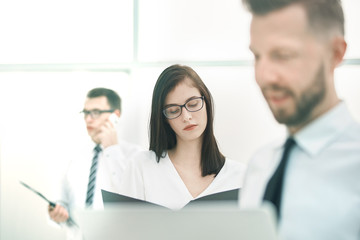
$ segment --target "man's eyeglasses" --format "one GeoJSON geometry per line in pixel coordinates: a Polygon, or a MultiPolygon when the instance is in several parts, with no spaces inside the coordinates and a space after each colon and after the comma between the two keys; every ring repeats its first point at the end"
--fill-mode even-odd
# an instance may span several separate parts
{"type": "Polygon", "coordinates": [[[200,97],[197,97],[189,99],[185,104],[181,105],[170,105],[163,109],[163,113],[167,119],[174,119],[178,117],[182,114],[182,109],[183,107],[187,109],[186,110],[190,112],[194,112],[198,111],[202,109],[204,105],[204,96],[200,97]]]}
{"type": "Polygon", "coordinates": [[[91,111],[85,110],[81,111],[80,113],[84,114],[84,118],[86,118],[89,114],[92,119],[96,119],[100,117],[101,114],[106,113],[111,113],[115,111],[113,110],[100,110],[94,109],[96,110],[89,110],[91,111]]]}

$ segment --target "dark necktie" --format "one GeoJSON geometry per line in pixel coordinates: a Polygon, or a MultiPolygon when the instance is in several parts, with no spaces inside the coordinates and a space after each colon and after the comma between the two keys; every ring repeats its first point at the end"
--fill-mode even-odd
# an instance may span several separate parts
{"type": "Polygon", "coordinates": [[[289,156],[288,158],[290,152],[292,148],[296,143],[293,138],[288,138],[285,144],[285,146],[282,157],[280,163],[278,167],[271,178],[270,179],[267,185],[263,199],[269,201],[273,203],[276,209],[278,220],[280,219],[280,210],[282,193],[284,174],[288,160],[289,156]]]}
{"type": "Polygon", "coordinates": [[[91,165],[89,178],[87,190],[86,203],[86,207],[88,207],[92,206],[94,195],[95,186],[96,180],[96,176],[98,160],[99,153],[101,152],[101,148],[99,145],[95,145],[97,146],[94,149],[94,156],[92,160],[92,165],[91,165]]]}

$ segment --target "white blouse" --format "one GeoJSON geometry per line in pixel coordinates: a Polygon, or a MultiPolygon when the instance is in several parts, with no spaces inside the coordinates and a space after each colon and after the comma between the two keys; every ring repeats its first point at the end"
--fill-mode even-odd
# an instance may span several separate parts
{"type": "Polygon", "coordinates": [[[234,160],[226,159],[225,164],[209,186],[199,195],[195,199],[188,190],[167,154],[164,158],[161,158],[159,164],[156,160],[156,154],[152,151],[142,151],[135,155],[124,174],[119,188],[117,192],[123,195],[151,202],[174,210],[182,208],[192,200],[212,194],[225,191],[241,188],[242,186],[245,169],[245,165],[234,160]]]}

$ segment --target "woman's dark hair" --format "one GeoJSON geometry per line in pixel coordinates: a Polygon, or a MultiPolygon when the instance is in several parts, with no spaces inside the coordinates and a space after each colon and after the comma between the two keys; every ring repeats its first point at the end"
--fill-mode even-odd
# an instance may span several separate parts
{"type": "Polygon", "coordinates": [[[191,80],[194,86],[199,90],[201,95],[204,96],[204,100],[206,104],[207,118],[207,125],[203,134],[203,140],[201,152],[201,160],[202,176],[219,173],[225,162],[225,158],[220,151],[214,136],[213,123],[213,108],[212,97],[210,92],[196,72],[191,67],[180,65],[172,65],[164,70],[159,77],[154,88],[152,100],[152,105],[150,121],[150,145],[149,149],[155,152],[158,163],[161,157],[165,157],[165,151],[169,150],[175,147],[177,143],[175,132],[172,129],[162,111],[165,104],[165,100],[169,92],[173,90],[176,86],[187,78],[191,80]]]}

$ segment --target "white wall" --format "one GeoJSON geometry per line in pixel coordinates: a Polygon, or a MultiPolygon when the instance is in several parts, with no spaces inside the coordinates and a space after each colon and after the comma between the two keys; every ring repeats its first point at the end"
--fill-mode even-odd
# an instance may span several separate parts
{"type": "MultiPolygon", "coordinates": [[[[161,0],[138,0],[138,11],[133,10],[133,1],[37,0],[11,0],[0,4],[0,96],[0,239],[63,239],[64,233],[60,230],[49,226],[45,202],[21,186],[18,181],[24,181],[51,197],[63,169],[70,159],[69,155],[79,147],[79,143],[90,143],[80,114],[86,93],[89,89],[100,86],[113,88],[123,97],[123,113],[119,130],[124,138],[148,148],[148,124],[152,90],[156,80],[163,69],[173,63],[189,64],[197,71],[212,93],[215,101],[215,133],[221,149],[226,156],[246,163],[257,148],[284,133],[284,128],[275,122],[255,83],[248,48],[248,31],[249,15],[242,10],[239,0],[179,0],[173,1],[161,0]],[[138,23],[133,29],[134,15],[138,17],[138,23]]],[[[339,95],[347,101],[354,116],[360,121],[360,65],[343,65],[336,72],[336,85],[339,95]]],[[[359,22],[357,11],[360,5],[358,0],[348,0],[344,2],[347,16],[348,59],[360,59],[360,35],[354,22],[359,22]]]]}

